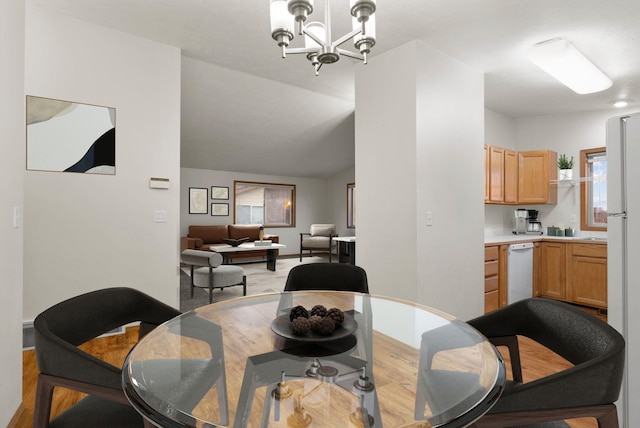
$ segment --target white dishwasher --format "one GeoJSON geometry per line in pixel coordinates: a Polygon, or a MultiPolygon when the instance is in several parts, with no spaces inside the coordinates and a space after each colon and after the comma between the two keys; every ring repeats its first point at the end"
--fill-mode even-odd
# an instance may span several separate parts
{"type": "Polygon", "coordinates": [[[507,277],[508,285],[508,304],[524,299],[532,297],[533,273],[533,242],[524,243],[510,244],[508,250],[508,273],[507,277]]]}

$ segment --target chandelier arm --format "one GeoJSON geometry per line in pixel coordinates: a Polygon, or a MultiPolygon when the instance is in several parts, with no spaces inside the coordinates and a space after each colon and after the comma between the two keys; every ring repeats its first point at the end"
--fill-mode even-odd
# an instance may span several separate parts
{"type": "Polygon", "coordinates": [[[363,31],[360,29],[356,29],[347,34],[333,42],[331,45],[334,48],[341,45],[355,36],[361,33],[363,31]]]}
{"type": "Polygon", "coordinates": [[[361,60],[364,61],[365,57],[361,54],[349,51],[350,50],[340,49],[342,48],[337,48],[337,52],[341,55],[355,59],[361,60]]]}
{"type": "Polygon", "coordinates": [[[328,46],[318,37],[310,31],[307,31],[306,26],[304,26],[303,29],[303,33],[308,36],[315,41],[318,45],[322,47],[324,46],[328,46]]]}
{"type": "Polygon", "coordinates": [[[287,48],[286,51],[287,54],[300,54],[317,53],[319,49],[315,48],[287,48]]]}

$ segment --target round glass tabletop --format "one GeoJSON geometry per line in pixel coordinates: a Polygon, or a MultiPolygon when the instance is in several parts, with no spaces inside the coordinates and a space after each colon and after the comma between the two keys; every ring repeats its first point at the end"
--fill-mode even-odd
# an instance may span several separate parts
{"type": "Polygon", "coordinates": [[[469,325],[437,310],[406,301],[358,293],[309,291],[263,294],[213,304],[179,316],[158,327],[142,339],[129,354],[123,368],[123,385],[126,395],[136,409],[155,424],[165,427],[201,426],[266,427],[412,427],[467,426],[490,409],[501,393],[505,380],[504,363],[494,347],[469,325]],[[334,333],[311,340],[316,333],[311,332],[299,337],[281,324],[294,306],[302,306],[310,311],[316,305],[339,309],[344,315],[348,333],[339,326],[334,333]]]}

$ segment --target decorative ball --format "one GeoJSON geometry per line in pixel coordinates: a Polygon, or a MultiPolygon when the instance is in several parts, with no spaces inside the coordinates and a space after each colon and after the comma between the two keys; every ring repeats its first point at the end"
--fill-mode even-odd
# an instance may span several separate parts
{"type": "Polygon", "coordinates": [[[344,312],[341,310],[337,308],[330,308],[327,313],[327,317],[331,318],[333,320],[335,325],[337,326],[341,325],[344,321],[344,312]]]}
{"type": "Polygon", "coordinates": [[[331,318],[326,317],[322,318],[317,322],[315,331],[320,335],[325,336],[329,336],[334,332],[335,328],[335,324],[331,318]]]}
{"type": "Polygon", "coordinates": [[[290,321],[292,321],[299,317],[308,318],[309,316],[307,309],[302,306],[299,305],[292,308],[289,315],[290,321]]]}
{"type": "Polygon", "coordinates": [[[312,315],[316,315],[320,317],[325,317],[327,314],[327,310],[325,306],[321,305],[315,305],[311,310],[310,314],[312,315]]]}
{"type": "Polygon", "coordinates": [[[311,330],[316,331],[318,322],[322,319],[322,317],[315,315],[311,315],[313,316],[309,317],[309,321],[311,330]]]}
{"type": "Polygon", "coordinates": [[[304,317],[299,317],[294,319],[291,323],[290,327],[294,335],[303,335],[307,333],[310,329],[310,324],[308,319],[304,317]]]}

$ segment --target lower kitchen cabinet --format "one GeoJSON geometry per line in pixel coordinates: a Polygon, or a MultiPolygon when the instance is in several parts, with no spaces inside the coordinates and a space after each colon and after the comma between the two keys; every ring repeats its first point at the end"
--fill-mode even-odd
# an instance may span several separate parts
{"type": "Polygon", "coordinates": [[[594,309],[601,314],[598,310],[606,310],[607,306],[607,245],[600,243],[596,244],[575,242],[540,242],[540,258],[534,276],[534,289],[540,289],[540,296],[564,301],[594,309]]]}
{"type": "Polygon", "coordinates": [[[570,300],[574,303],[596,308],[607,309],[607,246],[603,244],[591,244],[573,243],[569,245],[567,272],[567,288],[570,292],[570,300]]]}
{"type": "Polygon", "coordinates": [[[566,300],[567,296],[566,289],[566,243],[560,242],[542,242],[540,245],[540,263],[539,282],[538,286],[541,296],[561,300],[566,300]]]}
{"type": "Polygon", "coordinates": [[[493,311],[501,307],[506,306],[507,300],[506,293],[507,263],[506,258],[508,245],[491,245],[485,247],[485,276],[484,301],[485,313],[493,311]]]}

